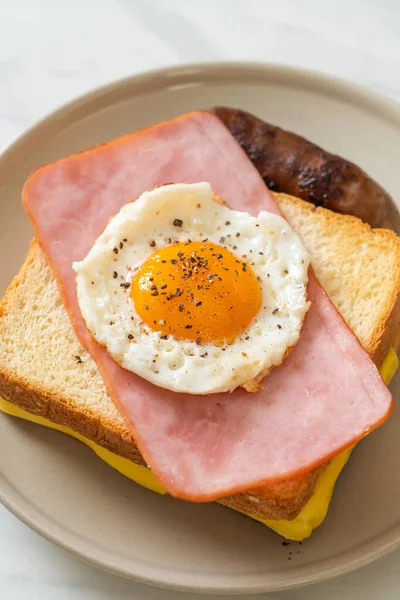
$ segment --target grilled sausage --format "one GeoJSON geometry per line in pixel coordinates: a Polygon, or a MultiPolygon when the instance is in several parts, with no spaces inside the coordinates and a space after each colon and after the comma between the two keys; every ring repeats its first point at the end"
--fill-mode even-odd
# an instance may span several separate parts
{"type": "Polygon", "coordinates": [[[329,153],[316,145],[297,135],[265,122],[258,118],[241,110],[223,107],[218,107],[211,110],[225,125],[241,146],[264,180],[267,186],[272,190],[289,194],[340,213],[355,215],[372,226],[388,228],[400,234],[400,215],[390,195],[356,165],[338,156],[329,153]]]}

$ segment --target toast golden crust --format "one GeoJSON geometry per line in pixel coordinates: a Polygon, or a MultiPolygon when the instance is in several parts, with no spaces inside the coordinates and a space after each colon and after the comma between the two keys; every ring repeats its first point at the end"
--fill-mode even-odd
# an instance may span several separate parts
{"type": "Polygon", "coordinates": [[[312,256],[312,263],[317,277],[374,362],[379,368],[391,347],[398,348],[400,343],[400,239],[394,232],[384,229],[374,229],[356,217],[334,213],[322,207],[315,207],[307,202],[285,194],[273,193],[281,210],[293,228],[301,234],[304,244],[312,256]],[[324,262],[328,260],[335,273],[337,282],[341,286],[347,283],[346,294],[351,290],[356,301],[364,285],[377,290],[374,296],[369,288],[365,299],[366,307],[372,308],[371,304],[379,295],[379,306],[373,327],[365,333],[357,321],[358,315],[349,311],[348,315],[344,313],[340,296],[342,292],[336,288],[334,277],[329,278],[329,272],[325,273],[324,262]],[[361,251],[366,243],[376,258],[381,258],[370,265],[367,256],[364,264],[353,265],[354,255],[361,251]],[[332,240],[336,255],[331,253],[328,258],[325,251],[321,253],[318,241],[322,229],[326,240],[332,240]],[[302,225],[306,219],[310,228],[319,223],[314,236],[302,234],[302,225]],[[343,281],[344,269],[350,262],[352,271],[352,281],[343,281]],[[340,228],[342,235],[337,235],[340,228]]]}
{"type": "MultiPolygon", "coordinates": [[[[98,370],[90,355],[81,347],[74,334],[58,293],[55,281],[43,258],[37,240],[33,241],[25,263],[9,287],[0,305],[0,395],[27,411],[69,428],[115,453],[141,465],[145,464],[123,420],[108,397],[98,370]],[[43,340],[46,340],[46,353],[43,352],[43,340]]],[[[357,219],[333,213],[280,193],[276,198],[282,211],[294,228],[302,237],[311,254],[316,273],[329,294],[378,366],[395,339],[400,319],[400,241],[393,233],[380,230],[374,231],[357,219]],[[381,301],[378,313],[367,325],[357,321],[356,316],[364,306],[356,293],[350,306],[344,302],[351,293],[344,284],[359,288],[360,276],[355,277],[354,283],[349,282],[349,274],[344,272],[344,264],[355,260],[353,253],[358,244],[366,244],[371,254],[363,262],[366,266],[379,252],[386,261],[386,278],[382,284],[382,276],[376,280],[381,301]],[[321,249],[318,245],[321,236],[331,240],[330,247],[321,249]],[[340,242],[342,238],[352,240],[350,250],[344,250],[340,242]],[[323,266],[327,260],[330,265],[330,270],[323,266]],[[336,257],[332,253],[336,244],[336,257]]],[[[221,502],[237,510],[242,510],[264,519],[293,519],[312,495],[321,467],[302,476],[289,479],[277,485],[267,486],[225,498],[221,502]]],[[[365,285],[372,277],[369,272],[365,274],[365,285]]],[[[371,301],[369,288],[366,300],[371,301]]]]}

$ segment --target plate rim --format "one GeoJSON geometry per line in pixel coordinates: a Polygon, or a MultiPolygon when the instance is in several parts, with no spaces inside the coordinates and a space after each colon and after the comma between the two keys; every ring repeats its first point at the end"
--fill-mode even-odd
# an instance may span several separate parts
{"type": "MultiPolygon", "coordinates": [[[[24,132],[0,154],[0,175],[23,162],[38,135],[50,135],[59,132],[72,115],[84,111],[89,115],[100,101],[103,106],[106,99],[119,93],[123,97],[130,88],[147,87],[149,94],[178,84],[190,85],[191,78],[194,84],[201,78],[207,81],[217,80],[222,83],[237,79],[242,81],[269,82],[273,81],[293,87],[299,87],[340,99],[344,102],[371,112],[400,129],[400,104],[394,100],[350,81],[314,70],[272,63],[239,61],[224,61],[220,62],[203,62],[159,68],[117,79],[109,83],[95,88],[60,106],[45,116],[24,132]]],[[[320,582],[357,569],[400,547],[400,524],[376,536],[360,547],[364,549],[361,554],[354,548],[341,555],[341,563],[335,566],[336,558],[330,558],[316,564],[318,570],[301,575],[302,567],[298,567],[291,572],[301,571],[297,576],[292,576],[288,582],[285,576],[269,582],[250,584],[239,587],[191,584],[171,581],[165,573],[163,578],[151,573],[152,568],[147,569],[147,573],[130,571],[108,564],[106,560],[92,556],[72,543],[65,542],[59,534],[51,531],[52,523],[43,516],[41,520],[29,513],[29,506],[34,514],[36,509],[13,488],[12,483],[1,478],[0,503],[22,522],[48,540],[81,559],[111,573],[146,584],[167,589],[192,592],[229,594],[274,592],[320,582]]]]}

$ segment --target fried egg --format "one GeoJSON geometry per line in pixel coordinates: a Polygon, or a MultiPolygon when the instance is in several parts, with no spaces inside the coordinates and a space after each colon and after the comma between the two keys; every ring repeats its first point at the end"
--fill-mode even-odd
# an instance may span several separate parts
{"type": "Polygon", "coordinates": [[[302,325],[308,309],[307,292],[309,256],[300,239],[281,216],[263,211],[257,217],[230,209],[217,201],[208,183],[166,185],[145,193],[136,200],[124,206],[109,223],[84,260],[73,265],[77,275],[77,298],[87,328],[118,364],[158,386],[179,392],[202,394],[231,391],[239,386],[256,392],[260,380],[283,361],[291,348],[298,342],[302,325]]]}

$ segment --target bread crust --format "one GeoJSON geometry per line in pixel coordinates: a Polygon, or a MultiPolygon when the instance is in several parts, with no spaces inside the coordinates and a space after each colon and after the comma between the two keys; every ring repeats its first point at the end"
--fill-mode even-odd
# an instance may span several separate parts
{"type": "Polygon", "coordinates": [[[326,229],[334,232],[338,225],[347,229],[350,237],[356,225],[360,237],[364,234],[379,235],[382,249],[388,244],[393,245],[396,250],[396,258],[394,262],[394,269],[391,291],[385,295],[385,304],[380,314],[379,322],[375,327],[369,340],[361,344],[379,369],[390,348],[398,349],[400,344],[400,239],[393,231],[385,229],[373,229],[369,224],[365,223],[360,219],[351,215],[338,214],[322,207],[311,207],[310,203],[287,194],[271,192],[281,209],[285,212],[285,205],[293,205],[305,213],[313,213],[316,218],[323,217],[326,229]]]}

